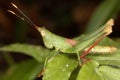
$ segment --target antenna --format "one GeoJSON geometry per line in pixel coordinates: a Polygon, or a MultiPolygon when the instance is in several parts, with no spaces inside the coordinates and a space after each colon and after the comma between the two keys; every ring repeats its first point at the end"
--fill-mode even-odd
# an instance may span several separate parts
{"type": "Polygon", "coordinates": [[[8,12],[9,12],[16,16],[22,20],[37,28],[39,27],[35,25],[32,20],[25,15],[22,10],[19,9],[15,4],[11,2],[11,4],[14,8],[18,10],[23,17],[22,17],[18,15],[13,11],[12,10],[8,10],[8,12]]]}

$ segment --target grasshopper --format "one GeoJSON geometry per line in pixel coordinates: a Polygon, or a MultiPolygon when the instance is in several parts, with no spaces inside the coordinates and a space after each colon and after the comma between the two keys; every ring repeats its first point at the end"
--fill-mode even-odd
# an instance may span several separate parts
{"type": "Polygon", "coordinates": [[[112,33],[112,27],[114,24],[114,20],[112,19],[108,20],[108,22],[96,31],[92,33],[89,36],[82,39],[76,39],[78,40],[73,39],[65,38],[61,36],[54,34],[43,27],[40,27],[33,23],[33,21],[24,14],[14,3],[11,3],[12,6],[20,12],[23,16],[24,17],[22,17],[18,15],[17,15],[14,11],[10,10],[7,11],[15,15],[24,21],[25,21],[36,28],[40,33],[43,39],[43,41],[46,47],[50,49],[56,48],[55,49],[55,54],[57,50],[58,51],[65,53],[76,53],[78,57],[79,62],[81,65],[81,60],[84,61],[85,61],[85,58],[84,57],[88,54],[89,54],[92,49],[104,38],[110,34],[112,33]],[[91,46],[88,48],[86,47],[91,46]],[[84,51],[81,53],[79,52],[84,51]]]}

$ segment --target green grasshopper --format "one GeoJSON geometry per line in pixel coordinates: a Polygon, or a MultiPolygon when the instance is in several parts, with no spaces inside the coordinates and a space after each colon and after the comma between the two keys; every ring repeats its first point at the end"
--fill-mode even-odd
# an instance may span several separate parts
{"type": "Polygon", "coordinates": [[[45,45],[47,48],[51,49],[55,48],[55,52],[52,53],[55,53],[59,51],[63,53],[71,53],[69,54],[73,53],[77,54],[79,62],[81,65],[81,60],[84,61],[85,61],[85,58],[84,58],[92,49],[93,48],[105,37],[108,36],[111,32],[112,34],[112,27],[114,23],[113,19],[108,20],[108,22],[96,31],[92,33],[86,37],[74,39],[65,38],[58,35],[54,34],[43,27],[39,27],[32,22],[17,6],[13,3],[10,4],[19,11],[23,16],[24,17],[22,17],[18,15],[14,12],[10,10],[7,11],[15,15],[21,19],[25,21],[36,28],[40,33],[42,35],[43,41],[45,45]],[[89,48],[86,47],[90,46],[89,47],[89,48]]]}

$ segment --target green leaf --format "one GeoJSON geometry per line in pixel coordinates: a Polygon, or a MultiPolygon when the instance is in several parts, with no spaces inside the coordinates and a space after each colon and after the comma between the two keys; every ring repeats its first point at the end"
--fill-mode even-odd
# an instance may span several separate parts
{"type": "Polygon", "coordinates": [[[43,62],[44,61],[46,57],[51,51],[48,50],[44,48],[39,46],[35,46],[27,44],[19,44],[15,43],[17,44],[13,44],[5,46],[0,48],[0,51],[6,51],[17,52],[26,54],[33,57],[37,60],[41,62],[43,62]]]}
{"type": "Polygon", "coordinates": [[[33,80],[37,77],[38,73],[42,70],[43,66],[43,63],[41,63],[35,60],[28,60],[23,62],[22,62],[15,65],[8,70],[6,75],[4,75],[4,80],[33,80]]]}
{"type": "Polygon", "coordinates": [[[70,77],[72,73],[77,66],[78,65],[78,61],[77,61],[75,57],[74,59],[74,55],[60,54],[58,55],[51,61],[47,64],[45,72],[43,79],[44,80],[69,80],[70,77]]]}
{"type": "Polygon", "coordinates": [[[103,1],[96,9],[96,10],[93,15],[92,15],[90,20],[88,24],[86,29],[86,33],[89,33],[94,31],[98,29],[96,28],[99,28],[103,23],[104,25],[105,21],[109,19],[113,16],[117,15],[117,13],[118,13],[120,9],[119,4],[120,4],[120,0],[103,0],[103,1]]]}
{"type": "Polygon", "coordinates": [[[113,68],[108,66],[101,66],[99,69],[100,72],[104,78],[104,80],[120,80],[120,69],[113,68]]]}
{"type": "Polygon", "coordinates": [[[103,80],[102,75],[100,74],[98,69],[99,65],[96,61],[91,61],[86,63],[82,66],[82,67],[79,72],[76,80],[103,80]]]}

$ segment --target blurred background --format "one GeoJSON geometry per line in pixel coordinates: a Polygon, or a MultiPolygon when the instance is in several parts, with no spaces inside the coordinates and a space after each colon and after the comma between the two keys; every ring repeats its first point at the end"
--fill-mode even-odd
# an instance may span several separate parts
{"type": "MultiPolygon", "coordinates": [[[[32,26],[21,20],[7,11],[7,10],[11,10],[15,12],[17,14],[19,14],[19,12],[10,5],[10,2],[12,2],[16,4],[34,23],[39,26],[43,26],[52,32],[62,36],[65,37],[72,38],[79,35],[84,33],[86,30],[88,22],[91,18],[92,14],[94,13],[96,9],[101,3],[105,1],[106,0],[0,0],[0,46],[1,46],[14,43],[25,43],[37,45],[43,45],[43,43],[41,37],[41,36],[37,30],[32,26]]],[[[115,20],[115,25],[113,28],[113,33],[109,36],[112,37],[120,37],[120,33],[119,35],[120,29],[119,30],[120,24],[120,20],[119,15],[120,17],[119,9],[117,12],[117,16],[113,16],[115,20]]],[[[20,54],[12,54],[12,58],[13,57],[15,61],[20,61],[29,58],[28,56],[20,54]]],[[[7,65],[2,57],[2,54],[0,54],[0,69],[4,69],[7,65]]],[[[104,11],[103,9],[103,12],[101,10],[101,15],[104,11]]],[[[106,6],[110,6],[108,3],[106,6]]],[[[108,19],[111,18],[110,15],[108,19]]],[[[96,24],[95,22],[94,24],[96,24]]],[[[99,18],[99,15],[98,16],[99,18]]]]}

